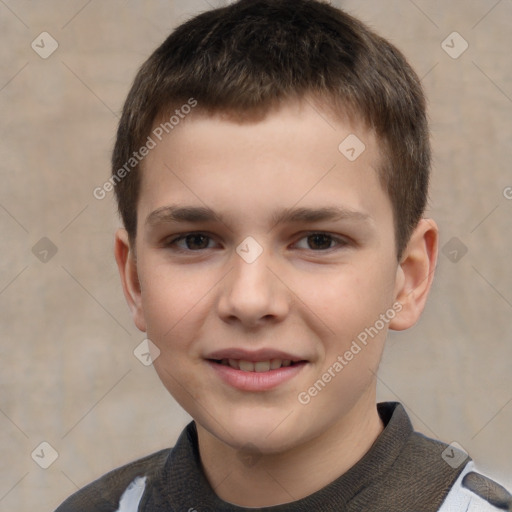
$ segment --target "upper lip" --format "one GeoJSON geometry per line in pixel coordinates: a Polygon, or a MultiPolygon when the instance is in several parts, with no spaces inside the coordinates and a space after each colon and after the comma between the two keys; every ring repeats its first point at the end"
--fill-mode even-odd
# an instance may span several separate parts
{"type": "Polygon", "coordinates": [[[295,362],[304,361],[304,358],[278,350],[265,348],[253,351],[237,348],[228,348],[212,352],[213,353],[207,354],[206,359],[215,360],[229,359],[251,361],[251,362],[266,361],[274,359],[288,360],[295,362]]]}

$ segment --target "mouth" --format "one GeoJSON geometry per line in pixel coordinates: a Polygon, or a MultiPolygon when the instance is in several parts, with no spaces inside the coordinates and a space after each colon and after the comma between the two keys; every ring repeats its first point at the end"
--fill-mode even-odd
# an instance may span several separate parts
{"type": "Polygon", "coordinates": [[[302,360],[294,361],[290,359],[280,359],[276,358],[267,360],[256,361],[252,361],[240,359],[222,358],[224,359],[208,359],[213,363],[229,367],[235,370],[246,372],[251,372],[262,373],[298,365],[307,361],[302,360]]]}
{"type": "Polygon", "coordinates": [[[229,358],[209,358],[205,361],[213,371],[213,375],[223,383],[239,391],[248,392],[263,392],[272,390],[280,387],[298,376],[304,369],[307,365],[309,361],[276,358],[266,359],[259,359],[252,357],[253,360],[229,358]]]}

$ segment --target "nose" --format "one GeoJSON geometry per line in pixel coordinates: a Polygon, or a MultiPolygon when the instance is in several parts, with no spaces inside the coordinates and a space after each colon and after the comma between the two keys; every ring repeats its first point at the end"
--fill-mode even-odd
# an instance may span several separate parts
{"type": "Polygon", "coordinates": [[[234,267],[222,282],[220,296],[217,304],[219,317],[228,324],[239,324],[248,329],[256,329],[261,326],[282,321],[288,313],[291,301],[291,292],[278,276],[278,272],[274,268],[268,251],[264,250],[255,261],[249,262],[243,259],[238,253],[234,252],[232,262],[234,267]]]}

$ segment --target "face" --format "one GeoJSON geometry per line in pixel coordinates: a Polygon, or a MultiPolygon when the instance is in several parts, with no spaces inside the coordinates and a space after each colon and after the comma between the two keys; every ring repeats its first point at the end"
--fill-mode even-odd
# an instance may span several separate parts
{"type": "Polygon", "coordinates": [[[366,129],[321,115],[307,103],[287,104],[260,121],[239,123],[223,118],[192,114],[158,144],[145,159],[138,208],[136,263],[131,252],[117,259],[125,268],[125,288],[136,324],[161,351],[153,364],[166,388],[202,428],[234,449],[251,443],[267,454],[291,448],[325,433],[357,412],[375,407],[375,377],[387,330],[400,314],[393,307],[403,285],[403,272],[396,259],[392,206],[378,179],[379,143],[366,129]],[[352,161],[338,147],[352,133],[366,145],[359,157],[352,161]]]}

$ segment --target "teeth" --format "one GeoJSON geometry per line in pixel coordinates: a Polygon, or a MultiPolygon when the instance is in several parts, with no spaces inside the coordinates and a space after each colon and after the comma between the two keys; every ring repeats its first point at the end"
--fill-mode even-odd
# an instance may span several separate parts
{"type": "Polygon", "coordinates": [[[223,359],[219,361],[222,365],[229,366],[234,369],[249,372],[265,372],[278,369],[282,367],[288,367],[292,364],[291,360],[271,359],[272,360],[254,362],[245,360],[227,359],[223,359]]]}
{"type": "Polygon", "coordinates": [[[253,372],[255,368],[255,366],[253,362],[241,360],[239,362],[239,366],[240,370],[244,371],[253,372]]]}
{"type": "Polygon", "coordinates": [[[261,362],[257,362],[254,364],[254,368],[255,372],[265,372],[270,370],[270,361],[265,361],[261,362]]]}
{"type": "Polygon", "coordinates": [[[272,359],[270,362],[270,369],[277,369],[281,367],[281,365],[282,361],[279,359],[272,359]]]}

